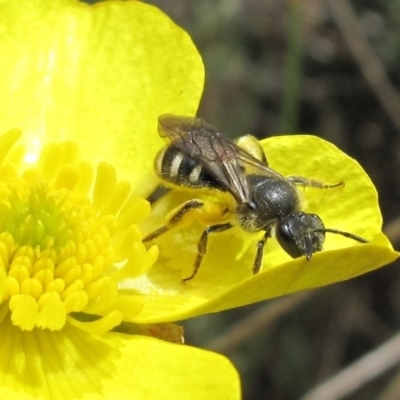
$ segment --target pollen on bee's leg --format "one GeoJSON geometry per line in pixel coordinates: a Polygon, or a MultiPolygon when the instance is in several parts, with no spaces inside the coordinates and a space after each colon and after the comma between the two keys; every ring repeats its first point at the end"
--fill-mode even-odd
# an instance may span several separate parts
{"type": "Polygon", "coordinates": [[[118,285],[121,278],[138,276],[152,266],[158,255],[156,247],[146,250],[141,241],[142,237],[137,225],[150,214],[150,206],[145,199],[130,197],[131,189],[129,182],[118,181],[113,167],[105,163],[100,164],[95,176],[91,164],[81,160],[78,146],[72,142],[50,144],[44,148],[37,163],[31,163],[21,172],[6,163],[8,158],[13,159],[13,165],[24,164],[17,156],[22,157],[23,153],[8,154],[19,136],[9,133],[0,137],[0,161],[2,174],[0,178],[0,323],[8,315],[14,325],[23,330],[43,329],[56,330],[62,329],[67,322],[91,332],[103,332],[111,329],[123,321],[130,321],[140,312],[144,304],[143,298],[133,293],[128,296],[121,295],[118,285]],[[96,320],[75,320],[74,315],[94,314],[96,320]],[[93,197],[89,190],[94,181],[93,197]]]}

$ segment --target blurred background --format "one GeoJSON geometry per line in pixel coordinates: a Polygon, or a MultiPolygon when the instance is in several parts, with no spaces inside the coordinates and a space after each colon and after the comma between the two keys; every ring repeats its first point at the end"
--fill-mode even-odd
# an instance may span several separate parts
{"type": "MultiPolygon", "coordinates": [[[[206,84],[199,114],[231,136],[253,133],[260,138],[285,133],[312,133],[331,141],[360,162],[371,177],[379,191],[386,232],[396,248],[400,247],[400,2],[396,0],[306,0],[299,1],[249,0],[151,0],[191,35],[203,57],[206,70],[206,84]]],[[[400,399],[400,326],[400,265],[392,265],[359,278],[320,289],[213,315],[208,315],[184,322],[187,343],[227,355],[240,372],[245,400],[336,399],[390,400],[400,399]]]]}

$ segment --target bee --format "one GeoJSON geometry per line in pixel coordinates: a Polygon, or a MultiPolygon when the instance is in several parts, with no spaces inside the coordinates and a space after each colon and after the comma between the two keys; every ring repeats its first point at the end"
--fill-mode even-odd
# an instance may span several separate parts
{"type": "Polygon", "coordinates": [[[298,176],[285,177],[269,167],[266,156],[258,140],[252,136],[245,136],[234,142],[227,138],[216,128],[201,118],[165,114],[159,117],[158,131],[161,138],[167,138],[171,141],[157,155],[155,161],[155,172],[167,186],[203,191],[216,199],[211,207],[205,199],[191,199],[180,205],[171,214],[166,224],[146,236],[143,242],[153,240],[181,223],[189,216],[202,220],[207,220],[207,214],[213,213],[214,223],[204,229],[198,243],[198,251],[192,274],[181,281],[187,282],[196,276],[207,250],[208,238],[211,233],[223,232],[237,225],[247,232],[265,232],[263,237],[257,243],[252,273],[257,274],[261,268],[265,246],[275,227],[275,235],[281,247],[293,258],[304,256],[310,261],[313,254],[322,250],[326,233],[338,234],[362,243],[368,243],[365,239],[354,234],[334,229],[326,228],[318,215],[306,213],[300,209],[300,201],[297,186],[322,188],[336,188],[344,183],[328,184],[298,176]]]}

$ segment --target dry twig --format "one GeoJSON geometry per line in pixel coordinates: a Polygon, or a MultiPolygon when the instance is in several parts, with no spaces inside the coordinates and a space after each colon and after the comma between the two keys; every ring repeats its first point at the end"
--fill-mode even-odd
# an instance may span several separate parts
{"type": "Polygon", "coordinates": [[[269,302],[250,315],[246,318],[238,322],[226,330],[204,346],[206,348],[224,354],[229,353],[236,349],[239,345],[247,340],[265,327],[274,323],[287,314],[302,304],[312,296],[317,291],[310,291],[296,294],[279,299],[270,304],[269,302]]]}
{"type": "Polygon", "coordinates": [[[367,40],[364,33],[350,4],[347,0],[326,0],[329,7],[348,46],[364,77],[377,97],[383,108],[394,124],[399,132],[400,130],[400,96],[389,80],[384,67],[375,54],[373,49],[367,40]]]}
{"type": "Polygon", "coordinates": [[[301,400],[337,400],[349,395],[367,383],[392,368],[400,362],[400,332],[394,336],[394,337],[375,349],[334,376],[313,389],[301,398],[301,400]]]}

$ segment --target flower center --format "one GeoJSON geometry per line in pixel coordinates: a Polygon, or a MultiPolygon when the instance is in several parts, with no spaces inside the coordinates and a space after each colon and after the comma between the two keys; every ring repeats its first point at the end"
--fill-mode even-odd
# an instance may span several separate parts
{"type": "MultiPolygon", "coordinates": [[[[31,330],[37,327],[55,330],[61,329],[67,321],[93,331],[107,331],[124,320],[129,320],[138,313],[143,305],[143,300],[136,296],[125,298],[119,295],[117,287],[118,280],[127,275],[132,276],[140,274],[154,262],[157,256],[156,248],[146,251],[141,243],[141,236],[136,224],[149,214],[149,207],[145,200],[131,197],[129,183],[116,181],[114,169],[108,164],[99,164],[92,196],[89,190],[93,182],[91,169],[77,157],[70,157],[71,153],[78,154],[77,144],[63,143],[45,148],[37,165],[30,166],[20,173],[16,173],[15,162],[11,156],[9,162],[2,162],[0,175],[0,321],[10,314],[12,323],[24,330],[31,330]],[[89,313],[98,316],[96,321],[82,323],[70,317],[69,313],[89,313]]],[[[0,137],[0,153],[7,153],[18,138],[8,148],[3,148],[10,132],[0,137]]]]}

